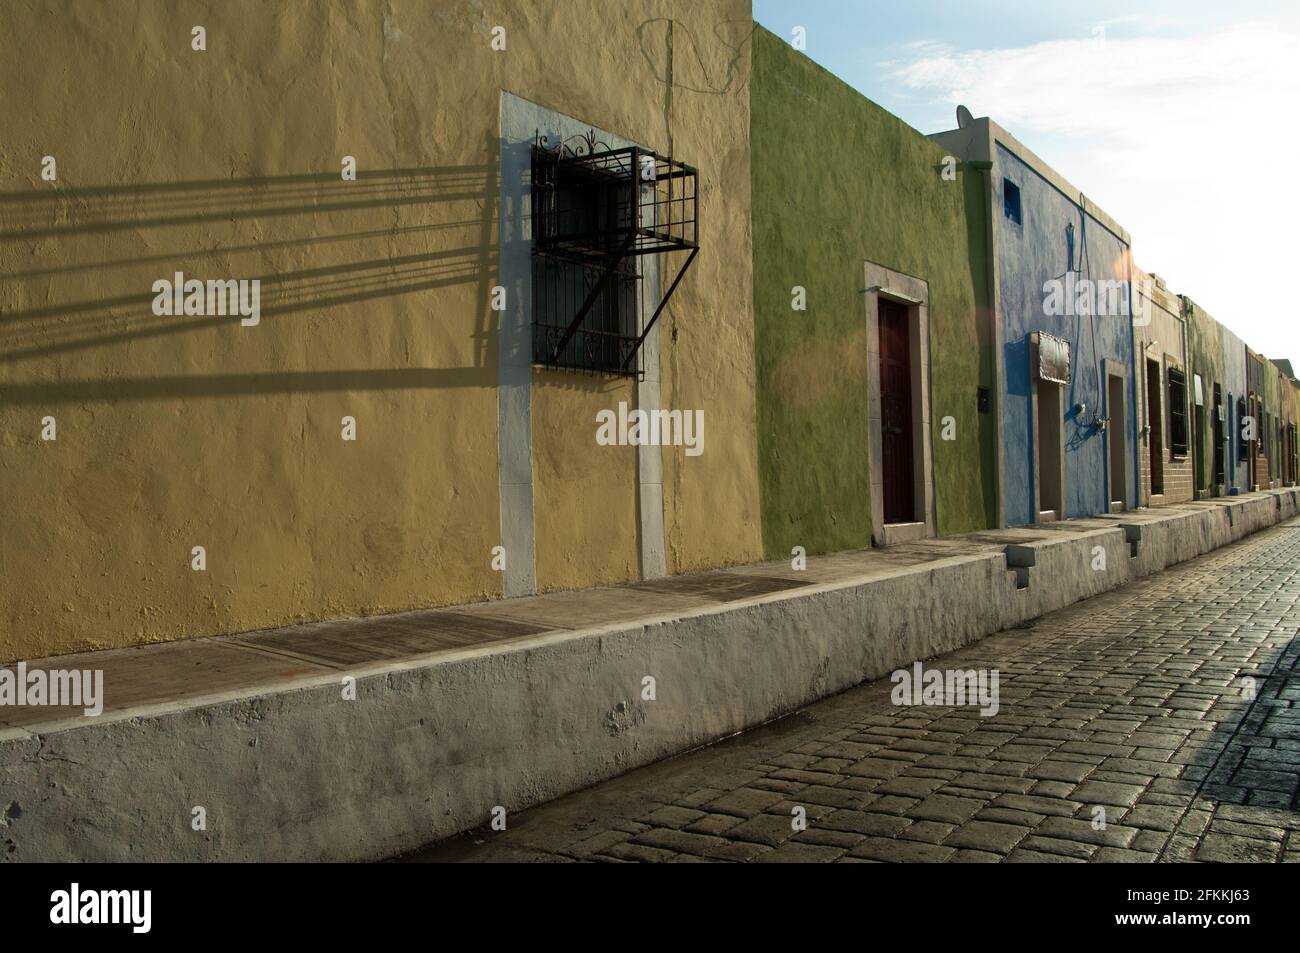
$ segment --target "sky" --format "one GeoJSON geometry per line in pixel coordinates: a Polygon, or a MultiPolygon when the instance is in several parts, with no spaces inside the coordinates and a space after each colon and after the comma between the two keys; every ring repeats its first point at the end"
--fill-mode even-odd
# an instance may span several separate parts
{"type": "Polygon", "coordinates": [[[1300,7],[1296,0],[1227,3],[1180,0],[1062,3],[1055,0],[754,0],[754,19],[789,42],[797,25],[804,28],[809,57],[925,134],[954,128],[958,103],[1001,124],[1130,232],[1136,265],[1163,277],[1173,293],[1187,294],[1259,352],[1300,362],[1300,312],[1286,283],[1300,272],[1287,241],[1300,216],[1300,7]]]}

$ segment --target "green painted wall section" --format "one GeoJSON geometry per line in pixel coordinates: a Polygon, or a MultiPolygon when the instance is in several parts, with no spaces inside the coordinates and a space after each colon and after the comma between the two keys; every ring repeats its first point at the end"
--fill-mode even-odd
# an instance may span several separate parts
{"type": "Polygon", "coordinates": [[[1273,418],[1280,418],[1283,411],[1282,403],[1281,380],[1277,367],[1268,359],[1264,357],[1264,387],[1265,409],[1273,418]]]}
{"type": "Polygon", "coordinates": [[[930,298],[931,410],[937,532],[942,535],[987,528],[996,522],[995,415],[977,412],[977,387],[992,386],[992,349],[988,340],[986,210],[982,173],[962,170],[952,182],[941,177],[945,151],[765,30],[754,29],[751,116],[755,336],[759,467],[764,548],[769,558],[787,557],[796,544],[815,554],[871,545],[866,332],[862,266],[866,260],[928,281],[930,298]],[[807,311],[792,310],[792,287],[806,288],[807,311]],[[942,419],[954,417],[956,440],[941,440],[942,419]]]}

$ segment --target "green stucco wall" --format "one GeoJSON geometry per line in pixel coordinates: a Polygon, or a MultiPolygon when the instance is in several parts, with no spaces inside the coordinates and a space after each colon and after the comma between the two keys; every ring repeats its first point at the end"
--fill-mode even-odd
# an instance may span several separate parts
{"type": "Polygon", "coordinates": [[[862,293],[864,260],[925,280],[930,294],[931,419],[937,533],[942,535],[989,527],[996,521],[996,416],[977,412],[977,387],[992,385],[992,350],[984,336],[988,321],[984,185],[979,172],[962,170],[953,182],[942,178],[944,150],[760,27],[754,32],[751,116],[755,334],[759,464],[764,548],[770,558],[786,557],[796,544],[814,554],[871,545],[871,524],[865,305],[862,293]],[[807,311],[792,310],[792,287],[806,288],[807,311]],[[956,440],[939,439],[944,417],[955,418],[956,440]]]}
{"type": "Polygon", "coordinates": [[[1281,379],[1276,366],[1264,357],[1264,398],[1265,410],[1269,417],[1267,423],[1267,441],[1266,445],[1269,465],[1269,482],[1280,480],[1283,472],[1283,446],[1279,424],[1284,411],[1282,402],[1281,379]]]}

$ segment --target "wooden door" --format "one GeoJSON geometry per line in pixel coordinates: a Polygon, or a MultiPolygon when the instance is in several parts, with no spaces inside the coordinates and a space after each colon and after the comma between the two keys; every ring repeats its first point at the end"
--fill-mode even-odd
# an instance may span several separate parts
{"type": "Polygon", "coordinates": [[[879,303],[879,330],[880,352],[882,469],[884,522],[889,523],[906,523],[915,521],[914,504],[915,500],[912,389],[911,384],[912,370],[908,313],[908,308],[899,302],[882,298],[879,303]]]}
{"type": "Polygon", "coordinates": [[[1146,365],[1147,402],[1150,482],[1149,491],[1151,495],[1163,495],[1163,424],[1161,376],[1159,362],[1147,360],[1146,365]]]}

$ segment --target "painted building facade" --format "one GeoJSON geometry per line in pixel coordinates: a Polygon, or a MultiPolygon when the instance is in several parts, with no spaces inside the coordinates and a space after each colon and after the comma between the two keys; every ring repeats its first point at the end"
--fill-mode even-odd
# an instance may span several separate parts
{"type": "Polygon", "coordinates": [[[1190,396],[1192,417],[1194,496],[1198,499],[1237,494],[1250,490],[1250,446],[1243,438],[1245,420],[1250,412],[1247,385],[1245,345],[1231,330],[1221,324],[1191,298],[1184,295],[1181,300],[1188,337],[1188,356],[1192,374],[1190,396]]]}
{"type": "Polygon", "coordinates": [[[1014,526],[1049,520],[1094,515],[1137,505],[1135,392],[1131,313],[1129,236],[1120,226],[1006,131],[986,117],[931,138],[985,174],[993,258],[999,445],[1003,450],[1001,465],[1000,522],[1014,526]]]}
{"type": "Polygon", "coordinates": [[[1273,361],[1279,377],[1279,387],[1281,394],[1281,406],[1280,413],[1283,421],[1282,478],[1283,485],[1294,486],[1300,477],[1300,403],[1300,385],[1294,377],[1289,360],[1273,361]]]}
{"type": "MultiPolygon", "coordinates": [[[[0,579],[0,661],[633,581],[792,554],[832,552],[1246,489],[1253,455],[1230,424],[1249,409],[1246,345],[1191,303],[1150,291],[1151,324],[1134,326],[1128,233],[991,120],[926,138],[752,22],[744,0],[495,4],[365,0],[330,13],[237,0],[203,10],[204,48],[193,46],[194,15],[148,0],[131,19],[95,4],[72,7],[36,48],[19,32],[0,36],[4,129],[35,152],[0,151],[0,579]],[[257,317],[158,309],[158,281],[258,281],[257,317]],[[601,440],[601,417],[660,412],[693,416],[695,443],[601,440]],[[611,174],[639,235],[616,255],[586,232],[611,174]],[[1185,369],[1189,454],[1175,438],[1178,370],[1185,369]],[[46,63],[77,63],[63,84],[48,83],[46,63]],[[57,160],[57,177],[41,177],[45,155],[57,160]]],[[[1256,380],[1260,409],[1273,417],[1262,451],[1267,480],[1294,479],[1296,387],[1265,371],[1256,380]]]]}
{"type": "MultiPolygon", "coordinates": [[[[0,152],[6,231],[0,247],[0,435],[0,619],[2,660],[619,582],[759,558],[749,190],[749,2],[735,1],[554,4],[362,2],[330,9],[235,0],[195,11],[148,0],[127,16],[107,5],[70,5],[34,39],[25,30],[0,35],[5,141],[30,145],[0,152]],[[638,145],[697,169],[699,251],[639,354],[641,378],[536,366],[530,163],[535,142],[580,148],[589,130],[600,148],[638,145]],[[179,272],[187,279],[259,279],[261,319],[253,326],[230,316],[154,314],[152,285],[179,272]],[[703,412],[703,451],[597,444],[597,413],[622,406],[703,412]],[[42,180],[42,155],[57,159],[57,180],[42,180]],[[48,72],[57,63],[77,65],[55,84],[48,72]],[[206,30],[203,50],[192,47],[194,23],[206,30]],[[58,439],[42,439],[44,418],[54,420],[58,439]]],[[[638,256],[640,298],[619,319],[644,323],[690,252],[638,256]]]]}
{"type": "Polygon", "coordinates": [[[988,321],[984,216],[979,178],[943,164],[945,151],[762,28],[755,28],[751,87],[754,292],[759,465],[765,554],[786,559],[795,545],[815,553],[886,544],[925,535],[958,533],[994,525],[996,428],[987,397],[993,385],[993,353],[988,321]]]}
{"type": "Polygon", "coordinates": [[[1138,457],[1139,471],[1138,502],[1141,507],[1186,501],[1193,498],[1193,468],[1186,333],[1180,300],[1168,290],[1162,278],[1133,267],[1134,314],[1133,319],[1135,378],[1138,389],[1137,411],[1139,426],[1138,457]]]}
{"type": "Polygon", "coordinates": [[[1281,446],[1281,403],[1280,382],[1276,367],[1262,355],[1247,346],[1245,347],[1249,402],[1254,421],[1254,438],[1250,449],[1251,483],[1258,488],[1271,488],[1280,484],[1281,446]]]}

